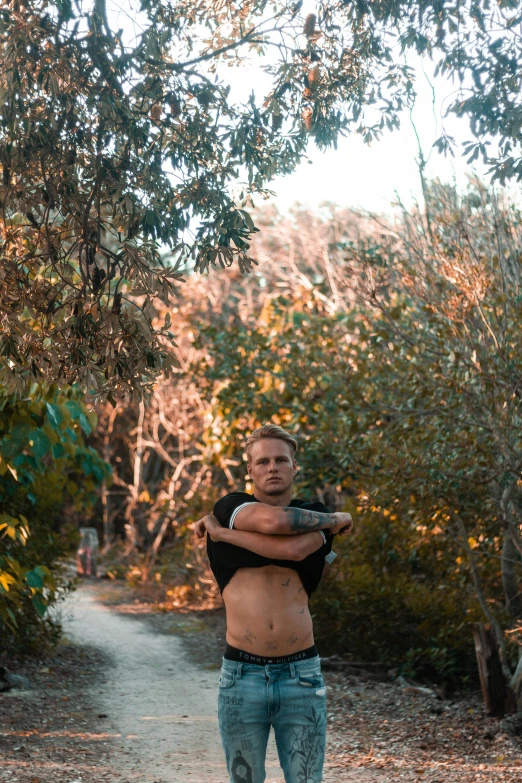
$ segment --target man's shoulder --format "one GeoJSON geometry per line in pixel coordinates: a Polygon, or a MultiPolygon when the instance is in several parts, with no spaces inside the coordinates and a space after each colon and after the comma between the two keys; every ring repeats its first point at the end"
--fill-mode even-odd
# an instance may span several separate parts
{"type": "Polygon", "coordinates": [[[254,496],[244,492],[232,492],[224,496],[217,501],[214,506],[213,513],[222,526],[228,526],[232,513],[240,506],[247,503],[258,502],[254,496]]]}
{"type": "Polygon", "coordinates": [[[252,495],[245,492],[236,491],[227,494],[221,497],[217,502],[218,503],[225,502],[230,503],[235,502],[239,502],[243,503],[248,502],[258,502],[256,498],[252,495]]]}

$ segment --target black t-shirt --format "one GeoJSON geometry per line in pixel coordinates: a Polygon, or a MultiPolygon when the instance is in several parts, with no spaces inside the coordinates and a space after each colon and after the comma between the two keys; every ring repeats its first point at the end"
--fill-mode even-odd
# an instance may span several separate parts
{"type": "MultiPolygon", "coordinates": [[[[207,533],[207,551],[211,568],[218,584],[221,593],[237,570],[242,567],[261,567],[271,564],[296,569],[308,596],[314,592],[320,582],[326,556],[330,554],[334,534],[324,529],[325,544],[300,561],[268,558],[241,547],[225,542],[213,542],[207,533]]],[[[243,492],[235,492],[222,497],[214,506],[213,513],[223,527],[231,527],[230,522],[240,507],[248,503],[259,502],[254,496],[243,492]]],[[[330,512],[322,502],[305,502],[298,499],[292,499],[288,506],[301,508],[326,513],[330,512]]]]}

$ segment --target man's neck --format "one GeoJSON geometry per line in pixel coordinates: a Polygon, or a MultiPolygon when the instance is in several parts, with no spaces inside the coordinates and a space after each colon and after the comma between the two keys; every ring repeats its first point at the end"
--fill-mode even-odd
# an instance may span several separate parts
{"type": "Polygon", "coordinates": [[[280,495],[273,496],[271,495],[267,495],[254,487],[254,496],[258,501],[272,506],[287,507],[292,499],[292,487],[286,492],[280,495]]]}

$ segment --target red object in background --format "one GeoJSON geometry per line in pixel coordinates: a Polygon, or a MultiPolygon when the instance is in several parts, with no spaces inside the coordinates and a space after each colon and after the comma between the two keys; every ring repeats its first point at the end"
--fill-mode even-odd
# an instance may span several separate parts
{"type": "Polygon", "coordinates": [[[80,576],[97,577],[97,560],[99,544],[98,534],[96,528],[80,528],[80,543],[77,551],[76,560],[77,574],[80,576]]]}

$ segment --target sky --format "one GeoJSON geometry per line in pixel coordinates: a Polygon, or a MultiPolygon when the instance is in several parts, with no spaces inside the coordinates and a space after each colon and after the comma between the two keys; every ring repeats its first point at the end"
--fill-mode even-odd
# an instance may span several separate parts
{"type": "MultiPolygon", "coordinates": [[[[287,212],[296,202],[315,208],[328,201],[347,207],[389,214],[398,196],[407,207],[422,197],[419,173],[416,161],[418,154],[417,132],[427,164],[425,175],[428,179],[437,177],[444,181],[455,182],[464,189],[469,176],[476,175],[488,180],[485,167],[477,160],[473,170],[467,165],[457,145],[455,157],[445,157],[433,148],[433,143],[444,131],[454,138],[458,145],[472,138],[467,119],[458,119],[452,116],[445,117],[445,110],[455,93],[457,86],[447,79],[433,76],[434,64],[426,58],[410,56],[407,61],[417,74],[415,85],[417,96],[413,112],[403,111],[400,129],[384,132],[381,138],[370,145],[364,143],[361,136],[353,134],[340,139],[337,150],[318,151],[311,137],[306,158],[291,175],[277,177],[270,185],[275,194],[271,200],[281,212],[287,212]]],[[[237,69],[224,64],[218,68],[218,75],[232,87],[229,100],[246,102],[253,88],[259,96],[269,92],[270,80],[262,70],[260,61],[253,56],[250,63],[237,69]]],[[[143,29],[140,25],[140,13],[129,12],[130,6],[121,4],[121,0],[109,0],[108,9],[114,29],[123,28],[129,43],[137,37],[143,29]]],[[[302,8],[303,15],[315,10],[315,3],[306,0],[302,8]]]]}
{"type": "MultiPolygon", "coordinates": [[[[340,205],[375,212],[388,212],[392,203],[399,197],[406,206],[421,198],[421,182],[417,163],[418,143],[409,113],[404,111],[399,129],[384,132],[379,140],[366,145],[360,135],[352,134],[341,139],[337,150],[319,151],[311,142],[308,155],[312,163],[302,162],[291,176],[278,177],[272,186],[277,195],[274,200],[284,210],[297,199],[314,207],[325,201],[332,201],[340,205]]],[[[436,177],[448,181],[455,180],[464,188],[471,170],[457,151],[455,158],[442,156],[432,145],[440,135],[441,119],[440,102],[433,112],[431,88],[421,72],[417,84],[418,95],[412,115],[427,163],[425,174],[427,179],[436,177]]],[[[456,140],[461,142],[471,137],[466,121],[456,119],[452,121],[444,120],[444,127],[456,140]]],[[[484,167],[477,165],[476,173],[485,174],[484,167]]]]}
{"type": "MultiPolygon", "coordinates": [[[[415,86],[417,97],[412,111],[403,111],[400,128],[393,131],[385,130],[379,140],[366,145],[360,135],[353,133],[340,139],[336,150],[319,151],[311,137],[307,152],[308,160],[303,160],[292,174],[278,177],[272,183],[271,188],[276,194],[272,201],[285,213],[296,201],[317,208],[322,202],[331,201],[343,206],[375,212],[388,212],[392,203],[399,197],[404,204],[409,205],[422,196],[419,172],[417,164],[418,152],[417,132],[427,164],[425,174],[428,179],[437,177],[444,181],[456,181],[461,188],[466,187],[469,176],[478,175],[487,179],[486,167],[477,161],[472,171],[457,146],[454,157],[441,155],[432,145],[444,129],[459,145],[472,138],[467,120],[445,115],[447,107],[457,87],[448,80],[434,76],[434,62],[418,57],[410,57],[407,62],[416,72],[415,86]]],[[[223,76],[232,83],[231,99],[246,100],[254,84],[261,85],[266,78],[260,68],[252,64],[236,71],[229,69],[223,76]]]]}

